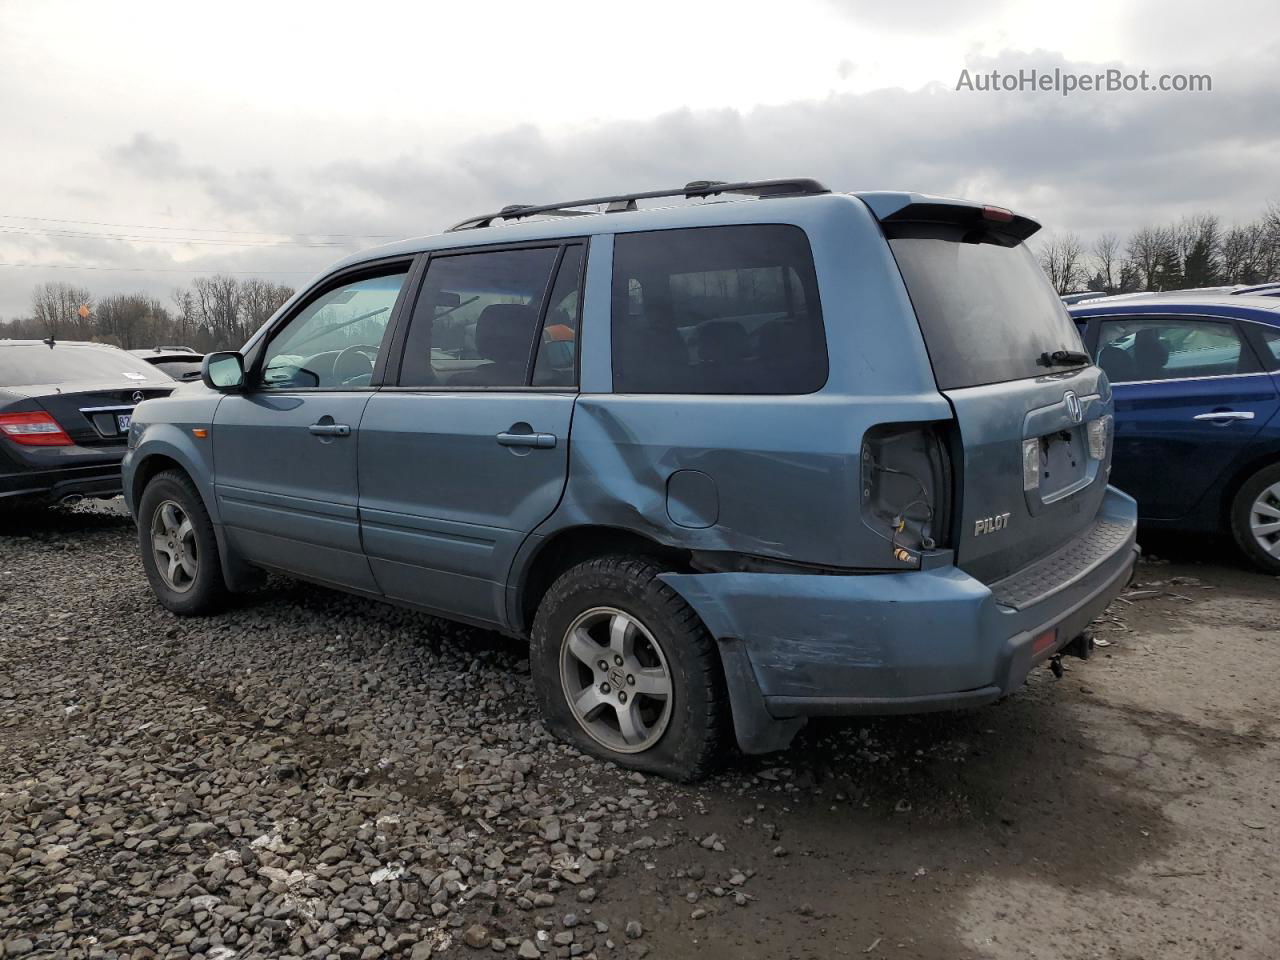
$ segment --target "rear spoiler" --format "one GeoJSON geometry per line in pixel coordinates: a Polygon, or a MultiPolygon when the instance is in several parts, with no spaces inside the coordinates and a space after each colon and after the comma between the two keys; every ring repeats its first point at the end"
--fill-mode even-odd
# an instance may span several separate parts
{"type": "Polygon", "coordinates": [[[853,194],[863,201],[882,224],[931,223],[973,228],[995,235],[1009,244],[1024,241],[1037,232],[1041,226],[1037,221],[1000,207],[978,204],[968,201],[911,193],[878,191],[853,194]]]}

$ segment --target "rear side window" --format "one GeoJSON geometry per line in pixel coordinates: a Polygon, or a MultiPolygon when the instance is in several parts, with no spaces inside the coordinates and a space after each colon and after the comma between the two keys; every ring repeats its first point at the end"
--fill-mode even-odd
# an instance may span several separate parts
{"type": "Polygon", "coordinates": [[[1280,330],[1265,330],[1262,334],[1263,341],[1274,362],[1280,363],[1280,330]]]}
{"type": "Polygon", "coordinates": [[[809,242],[802,229],[787,225],[737,225],[624,234],[615,237],[612,301],[612,355],[615,393],[744,394],[802,394],[817,391],[827,381],[828,363],[816,278],[809,242]]]}
{"type": "Polygon", "coordinates": [[[1112,383],[1182,379],[1251,373],[1259,370],[1256,359],[1231,322],[1193,319],[1149,318],[1125,318],[1105,321],[1100,324],[1098,362],[1112,383]]]}
{"type": "Polygon", "coordinates": [[[1005,246],[989,242],[971,242],[961,231],[921,225],[912,232],[909,225],[889,241],[918,318],[939,389],[946,390],[1030,378],[1050,371],[1038,362],[1042,355],[1062,350],[1084,350],[1074,323],[1030,251],[1022,244],[1005,246]]]}

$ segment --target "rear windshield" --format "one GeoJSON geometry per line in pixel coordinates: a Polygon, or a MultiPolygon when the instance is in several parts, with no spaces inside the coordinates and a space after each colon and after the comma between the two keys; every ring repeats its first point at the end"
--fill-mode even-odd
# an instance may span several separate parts
{"type": "Polygon", "coordinates": [[[37,344],[0,346],[0,387],[45,384],[60,384],[77,382],[114,383],[124,386],[134,383],[171,383],[172,378],[152,365],[121,350],[103,348],[37,344]]]}
{"type": "Polygon", "coordinates": [[[944,390],[1034,377],[1064,367],[1048,368],[1038,362],[1041,355],[1061,350],[1083,351],[1082,343],[1072,320],[1030,251],[1021,243],[1008,247],[986,242],[976,243],[924,235],[890,238],[890,244],[917,314],[939,388],[944,390]]]}

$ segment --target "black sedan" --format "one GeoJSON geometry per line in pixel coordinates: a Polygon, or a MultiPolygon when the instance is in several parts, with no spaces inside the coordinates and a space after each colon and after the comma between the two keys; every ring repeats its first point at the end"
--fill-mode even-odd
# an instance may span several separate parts
{"type": "Polygon", "coordinates": [[[70,503],[88,497],[113,497],[121,492],[120,460],[124,456],[133,407],[144,399],[168,395],[177,384],[160,369],[112,345],[71,342],[0,340],[0,505],[70,503]]]}
{"type": "Polygon", "coordinates": [[[173,378],[180,381],[192,381],[200,379],[203,358],[203,354],[184,346],[156,346],[151,348],[130,350],[132,354],[139,357],[156,366],[173,378]]]}

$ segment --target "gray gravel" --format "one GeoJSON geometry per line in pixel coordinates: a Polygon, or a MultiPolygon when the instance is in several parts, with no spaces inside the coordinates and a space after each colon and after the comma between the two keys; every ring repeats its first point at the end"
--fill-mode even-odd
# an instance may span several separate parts
{"type": "Polygon", "coordinates": [[[1061,682],[1038,670],[1023,692],[974,712],[809,725],[786,754],[728,758],[723,773],[695,788],[679,787],[584,758],[547,737],[532,709],[525,649],[500,637],[278,578],[216,619],[178,620],[154,603],[138,566],[131,525],[117,507],[0,517],[0,957],[245,960],[272,957],[408,958],[461,957],[805,960],[838,956],[930,960],[1023,960],[1027,957],[1273,958],[1278,939],[1275,781],[1280,762],[1276,580],[1220,564],[1145,564],[1133,592],[1095,627],[1108,644],[1087,664],[1071,661],[1061,682]]]}
{"type": "Polygon", "coordinates": [[[370,959],[476,950],[570,956],[607,955],[593,927],[554,920],[537,912],[588,906],[628,852],[630,840],[661,814],[663,787],[586,759],[546,736],[531,707],[526,652],[513,641],[281,579],[219,618],[182,621],[158,609],[142,580],[127,520],[83,511],[26,523],[0,542],[0,661],[5,679],[0,696],[0,956],[245,958],[287,955],[370,959]]]}

